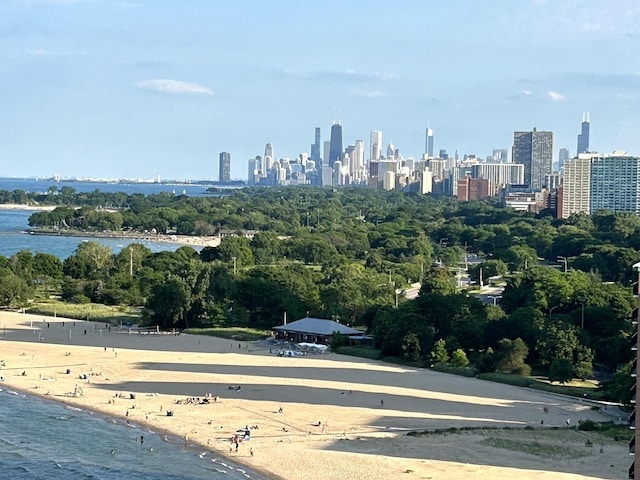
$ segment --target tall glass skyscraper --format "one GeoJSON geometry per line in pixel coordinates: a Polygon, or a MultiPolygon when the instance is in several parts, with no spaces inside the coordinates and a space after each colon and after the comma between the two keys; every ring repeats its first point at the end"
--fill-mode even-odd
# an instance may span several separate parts
{"type": "Polygon", "coordinates": [[[590,128],[589,113],[585,112],[583,115],[583,120],[581,124],[581,132],[577,138],[577,154],[583,153],[587,153],[589,150],[589,142],[590,128]]]}
{"type": "Polygon", "coordinates": [[[433,158],[434,148],[434,132],[432,128],[427,127],[426,131],[425,148],[425,153],[427,154],[427,158],[433,158]]]}
{"type": "Polygon", "coordinates": [[[328,162],[324,162],[323,165],[327,165],[332,167],[336,161],[341,161],[343,152],[342,133],[342,127],[340,123],[334,123],[331,128],[330,141],[330,145],[328,162]]]}
{"type": "Polygon", "coordinates": [[[370,131],[370,160],[381,160],[382,144],[382,131],[370,131]]]}
{"type": "Polygon", "coordinates": [[[531,131],[518,131],[514,132],[514,141],[512,149],[512,159],[513,163],[520,163],[524,165],[524,184],[532,191],[541,191],[545,180],[545,176],[552,174],[553,144],[553,132],[547,131],[539,131],[535,128],[531,131]]]}
{"type": "Polygon", "coordinates": [[[219,155],[219,182],[230,182],[230,163],[231,157],[230,153],[226,152],[221,152],[219,155]]]}
{"type": "Polygon", "coordinates": [[[565,164],[569,158],[569,150],[566,148],[560,148],[559,151],[558,164],[558,168],[561,172],[563,169],[565,164]]]}
{"type": "Polygon", "coordinates": [[[316,165],[320,166],[320,162],[321,156],[320,158],[321,138],[321,131],[320,127],[315,127],[315,137],[314,142],[311,146],[310,153],[310,157],[316,164],[316,165]]]}

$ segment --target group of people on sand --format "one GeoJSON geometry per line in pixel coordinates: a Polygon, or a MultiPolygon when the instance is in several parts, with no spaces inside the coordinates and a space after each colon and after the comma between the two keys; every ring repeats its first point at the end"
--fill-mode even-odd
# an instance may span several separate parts
{"type": "Polygon", "coordinates": [[[175,404],[192,405],[200,405],[207,404],[211,403],[210,398],[212,398],[213,403],[218,403],[218,396],[211,397],[207,396],[203,398],[197,397],[188,397],[184,399],[179,399],[175,401],[175,404]]]}

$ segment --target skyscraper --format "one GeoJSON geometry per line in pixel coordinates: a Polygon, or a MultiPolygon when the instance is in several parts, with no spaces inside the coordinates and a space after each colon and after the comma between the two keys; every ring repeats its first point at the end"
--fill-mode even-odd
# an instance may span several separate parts
{"type": "Polygon", "coordinates": [[[589,138],[590,130],[589,113],[585,112],[583,115],[583,119],[581,125],[581,132],[577,138],[577,154],[583,153],[587,153],[589,150],[589,138]]]}
{"type": "Polygon", "coordinates": [[[322,163],[332,167],[336,161],[341,161],[343,152],[342,139],[342,127],[340,123],[334,123],[331,128],[330,141],[329,157],[327,162],[322,163]]]}
{"type": "Polygon", "coordinates": [[[434,133],[433,129],[427,127],[426,131],[425,148],[425,153],[427,154],[427,158],[433,158],[434,146],[434,133]]]}
{"type": "Polygon", "coordinates": [[[352,157],[350,164],[350,175],[352,176],[352,180],[360,180],[364,173],[364,144],[363,140],[356,140],[352,157]]]}
{"type": "Polygon", "coordinates": [[[500,149],[493,149],[492,153],[493,161],[496,162],[503,163],[507,163],[508,161],[508,149],[502,149],[498,148],[500,149]]]}
{"type": "Polygon", "coordinates": [[[372,131],[370,134],[370,160],[380,160],[381,156],[382,146],[382,131],[372,131]]]}
{"type": "Polygon", "coordinates": [[[640,158],[628,155],[623,152],[615,152],[608,155],[598,155],[591,158],[591,166],[590,214],[593,214],[600,210],[623,211],[640,214],[640,158]]]}
{"type": "Polygon", "coordinates": [[[557,216],[561,218],[568,218],[571,214],[578,213],[590,213],[591,179],[591,165],[592,161],[591,156],[582,154],[575,158],[566,161],[564,168],[562,195],[562,207],[557,216]]]}
{"type": "Polygon", "coordinates": [[[520,163],[524,165],[524,184],[532,191],[541,191],[544,184],[545,176],[552,174],[553,144],[553,132],[547,131],[539,131],[535,128],[531,131],[518,131],[514,132],[514,143],[512,149],[512,163],[520,163]]]}
{"type": "Polygon", "coordinates": [[[273,144],[270,142],[266,144],[265,148],[265,152],[264,156],[266,157],[270,157],[273,162],[274,157],[273,152],[273,144]]]}
{"type": "Polygon", "coordinates": [[[315,137],[314,142],[311,146],[310,153],[310,157],[318,166],[320,163],[321,133],[320,127],[315,127],[315,137]]]}
{"type": "Polygon", "coordinates": [[[569,158],[569,150],[566,148],[560,148],[559,151],[558,163],[558,167],[559,171],[562,171],[566,162],[569,158]]]}
{"type": "Polygon", "coordinates": [[[230,182],[230,163],[231,157],[230,153],[226,152],[221,152],[219,155],[219,182],[230,182]]]}

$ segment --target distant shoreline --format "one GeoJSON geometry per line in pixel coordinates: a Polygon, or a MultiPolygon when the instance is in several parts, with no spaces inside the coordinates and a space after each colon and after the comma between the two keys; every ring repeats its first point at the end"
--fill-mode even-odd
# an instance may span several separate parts
{"type": "Polygon", "coordinates": [[[58,207],[57,205],[21,204],[0,204],[0,210],[11,210],[34,211],[51,211],[58,207]]]}
{"type": "Polygon", "coordinates": [[[204,247],[208,246],[215,247],[220,245],[221,237],[179,235],[134,233],[102,232],[71,231],[65,230],[35,229],[28,229],[23,232],[31,235],[54,236],[101,238],[148,241],[154,242],[180,244],[180,245],[204,247]]]}
{"type": "MultiPolygon", "coordinates": [[[[216,247],[220,245],[221,238],[216,236],[197,236],[147,233],[97,232],[71,230],[59,230],[35,228],[22,231],[24,233],[32,235],[51,236],[81,237],[94,238],[105,238],[148,241],[166,243],[170,243],[188,246],[207,247],[207,246],[216,247]]],[[[54,205],[11,204],[10,204],[0,204],[0,210],[33,211],[51,211],[58,207],[54,205]]]]}

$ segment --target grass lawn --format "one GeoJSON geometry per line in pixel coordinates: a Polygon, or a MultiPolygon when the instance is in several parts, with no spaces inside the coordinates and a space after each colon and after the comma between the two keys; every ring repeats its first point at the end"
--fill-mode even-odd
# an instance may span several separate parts
{"type": "Polygon", "coordinates": [[[270,336],[272,334],[269,330],[241,327],[221,327],[219,328],[195,328],[185,329],[183,333],[192,334],[207,335],[238,341],[251,341],[260,340],[270,336]]]}
{"type": "Polygon", "coordinates": [[[54,317],[57,316],[67,318],[105,322],[115,325],[121,323],[125,324],[127,323],[138,324],[142,321],[138,309],[127,307],[113,306],[98,304],[72,304],[54,300],[48,300],[47,302],[35,303],[26,310],[27,313],[54,317]]]}

